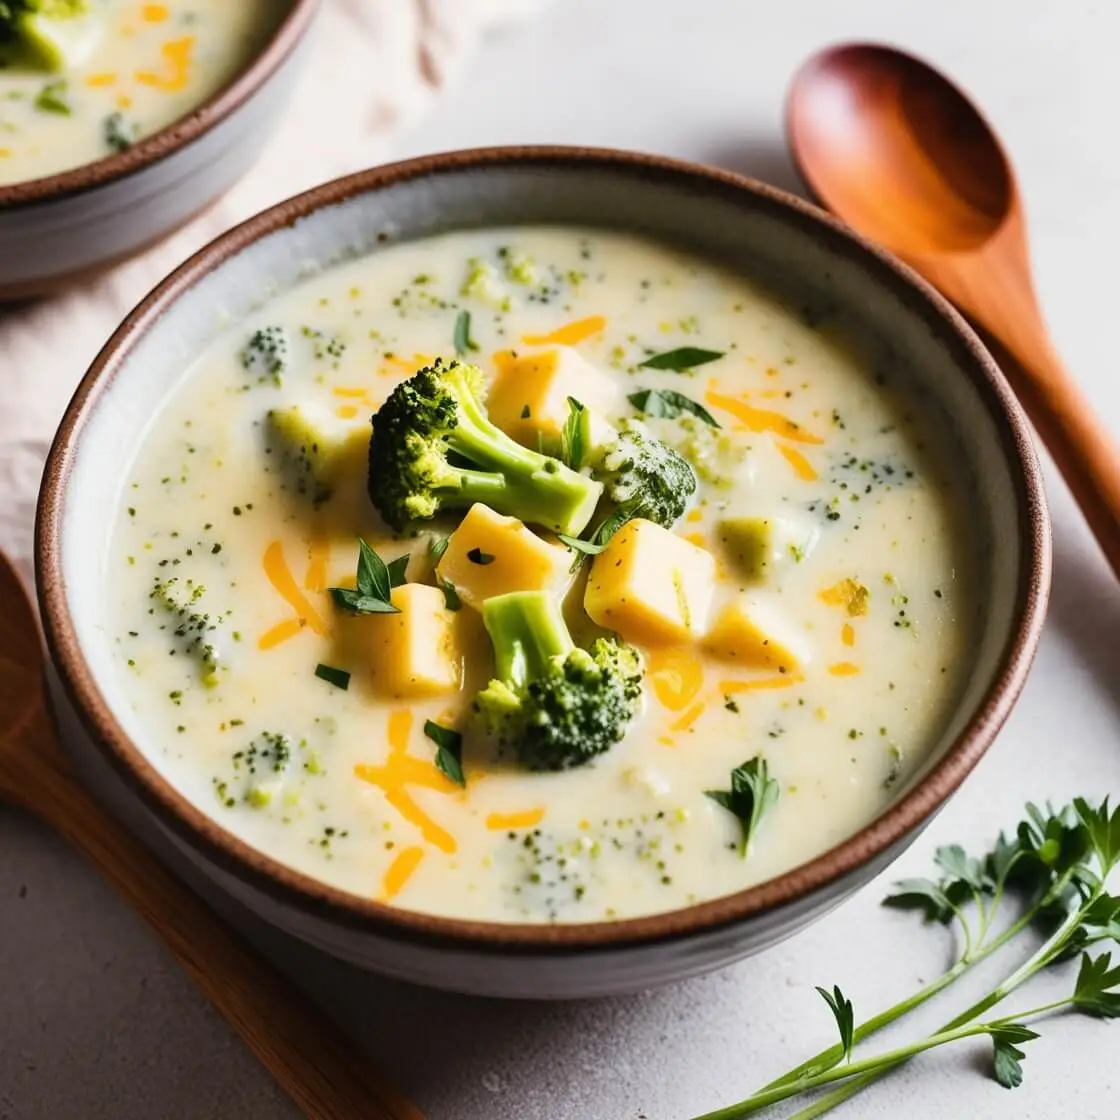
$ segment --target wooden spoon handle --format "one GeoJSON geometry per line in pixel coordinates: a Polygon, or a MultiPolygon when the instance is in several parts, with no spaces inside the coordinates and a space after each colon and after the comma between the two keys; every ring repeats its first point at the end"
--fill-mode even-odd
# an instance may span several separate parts
{"type": "Polygon", "coordinates": [[[354,1050],[332,1023],[301,993],[215,915],[88,794],[48,745],[55,735],[43,712],[23,730],[24,750],[37,754],[35,811],[85,853],[152,927],[210,1000],[308,1117],[318,1120],[423,1120],[423,1115],[354,1050]]]}
{"type": "Polygon", "coordinates": [[[1014,385],[1018,397],[1063,476],[1116,576],[1120,579],[1120,452],[1114,439],[1099,420],[1092,405],[1046,340],[1041,343],[1034,341],[1027,347],[996,344],[992,347],[1014,385]]]}

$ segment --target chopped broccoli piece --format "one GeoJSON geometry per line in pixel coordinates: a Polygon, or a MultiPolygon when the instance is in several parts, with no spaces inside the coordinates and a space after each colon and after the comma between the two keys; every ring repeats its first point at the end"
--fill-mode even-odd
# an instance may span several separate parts
{"type": "Polygon", "coordinates": [[[460,296],[465,297],[473,297],[499,310],[506,311],[510,310],[510,301],[508,289],[499,272],[495,266],[482,258],[472,257],[467,260],[467,274],[460,289],[460,296]]]}
{"type": "Polygon", "coordinates": [[[233,808],[241,803],[259,811],[276,806],[290,811],[300,803],[300,790],[294,786],[294,780],[302,773],[312,775],[321,773],[317,756],[304,738],[296,742],[289,736],[278,732],[264,731],[252,739],[247,746],[239,748],[230,756],[228,777],[214,777],[213,784],[218,798],[225,808],[233,808]]]}
{"type": "Polygon", "coordinates": [[[532,770],[557,771],[585,764],[623,739],[640,705],[643,672],[641,658],[635,649],[613,638],[598,638],[587,652],[574,644],[557,603],[545,592],[515,592],[487,600],[483,606],[483,620],[494,647],[497,675],[474,699],[472,707],[476,722],[496,737],[501,746],[511,748],[523,765],[532,770]]]}
{"type": "Polygon", "coordinates": [[[535,286],[542,282],[543,277],[533,257],[521,250],[503,248],[498,251],[503,263],[505,274],[511,281],[524,286],[535,286]]]}
{"type": "Polygon", "coordinates": [[[93,52],[103,32],[104,19],[96,12],[88,0],[0,0],[0,41],[15,40],[32,62],[47,70],[58,71],[81,64],[93,52]]]}
{"type": "Polygon", "coordinates": [[[181,581],[177,576],[165,580],[157,578],[149,597],[160,608],[171,616],[172,635],[176,640],[172,652],[181,652],[197,660],[204,684],[211,687],[218,683],[218,673],[222,666],[220,654],[215,638],[225,621],[225,615],[208,613],[202,603],[206,588],[190,580],[181,581]]]}
{"type": "Polygon", "coordinates": [[[270,382],[276,385],[282,384],[283,375],[289,370],[291,358],[291,345],[285,328],[275,325],[271,325],[259,329],[252,335],[241,352],[240,357],[243,368],[251,375],[256,376],[258,383],[270,382]]]}
{"type": "Polygon", "coordinates": [[[139,134],[139,126],[134,122],[128,120],[120,111],[109,114],[106,118],[103,125],[103,135],[106,145],[114,152],[122,152],[127,150],[132,146],[139,134]]]}
{"type": "Polygon", "coordinates": [[[689,462],[698,478],[718,488],[730,488],[743,471],[749,449],[742,439],[726,429],[715,428],[692,417],[684,417],[658,427],[662,439],[671,441],[675,450],[689,462]]]}
{"type": "Polygon", "coordinates": [[[309,415],[298,404],[286,408],[269,410],[264,417],[265,455],[273,456],[285,485],[299,495],[308,497],[315,509],[329,501],[334,494],[339,456],[346,443],[326,435],[309,415]]]}
{"type": "Polygon", "coordinates": [[[591,468],[592,476],[604,484],[606,494],[618,507],[641,508],[642,517],[670,529],[684,513],[697,489],[697,475],[684,458],[638,423],[627,420],[619,431],[600,419],[591,421],[588,410],[584,410],[584,455],[591,468]]]}
{"type": "Polygon", "coordinates": [[[518,445],[490,421],[480,399],[483,376],[476,366],[437,361],[398,386],[372,419],[368,487],[371,500],[389,526],[401,532],[411,521],[430,519],[442,509],[461,508],[480,502],[500,513],[565,534],[579,535],[592,517],[602,491],[602,485],[564,466],[560,461],[518,445]]]}

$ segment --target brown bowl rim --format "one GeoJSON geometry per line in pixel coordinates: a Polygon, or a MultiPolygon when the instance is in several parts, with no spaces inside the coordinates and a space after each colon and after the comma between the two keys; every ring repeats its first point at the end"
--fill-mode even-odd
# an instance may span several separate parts
{"type": "Polygon", "coordinates": [[[1024,682],[1040,638],[1049,590],[1051,558],[1049,524],[1041,471],[1026,418],[1001,372],[977,336],[948,302],[906,265],[811,204],[771,186],[725,171],[666,157],[608,149],[554,146],[510,146],[447,152],[380,166],[328,182],[256,215],[204,247],[158,285],[125,319],[90,367],[69,404],[49,454],[38,509],[35,544],[39,601],[48,649],[66,695],[93,742],[161,823],[217,868],[280,903],[350,929],[442,948],[494,953],[563,954],[696,936],[800,900],[858,871],[926,823],[976,766],[1010,713],[1024,682]],[[63,498],[81,432],[135,342],[181,294],[257,239],[291,225],[314,211],[387,186],[443,174],[507,165],[612,171],[736,198],[745,196],[864,262],[944,338],[983,398],[1016,478],[1022,558],[1015,617],[996,678],[967,726],[927,775],[887,811],[842,843],[779,876],[733,894],[664,913],[630,919],[556,925],[488,922],[431,915],[361,898],[296,871],[238,839],[187,800],[154,767],[125,734],[94,683],[67,610],[61,560],[63,498]]]}
{"type": "Polygon", "coordinates": [[[290,0],[288,11],[277,24],[264,46],[232,80],[204,102],[158,131],[140,139],[127,150],[49,175],[0,185],[0,216],[24,206],[53,202],[91,191],[140,172],[171,155],[204,135],[240,108],[262,88],[282,66],[308,31],[320,6],[320,0],[290,0]]]}

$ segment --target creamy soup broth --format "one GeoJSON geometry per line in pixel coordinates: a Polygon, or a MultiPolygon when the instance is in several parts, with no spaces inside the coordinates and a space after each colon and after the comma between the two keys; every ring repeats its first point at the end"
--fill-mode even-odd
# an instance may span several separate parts
{"type": "MultiPolygon", "coordinates": [[[[188,371],[144,436],[124,491],[108,563],[113,645],[145,753],[193,803],[261,851],[346,891],[416,910],[500,921],[587,921],[659,912],[739,890],[812,858],[868,823],[927,758],[943,729],[967,668],[972,567],[962,551],[957,496],[942,463],[939,421],[907,398],[891,360],[856,343],[840,322],[782,301],[757,284],[657,245],[607,233],[542,228],[454,234],[386,249],[308,280],[211,345],[188,371]],[[462,608],[467,666],[463,691],[417,702],[380,695],[370,681],[369,619],[340,616],[324,589],[352,583],[359,535],[387,561],[411,551],[409,578],[431,582],[428,525],[416,537],[394,540],[368,502],[361,457],[345,490],[319,509],[279,485],[263,451],[262,416],[290,402],[317,409],[332,433],[369,430],[369,416],[396,384],[437,355],[453,359],[456,322],[469,311],[470,358],[492,375],[497,352],[565,345],[618,384],[622,394],[613,419],[635,415],[626,396],[658,387],[686,394],[722,425],[718,431],[697,418],[647,418],[650,431],[693,458],[701,483],[692,508],[673,531],[714,554],[717,571],[711,618],[747,584],[729,553],[722,519],[753,513],[787,526],[755,591],[796,660],[795,668],[745,668],[687,643],[643,650],[647,673],[641,714],[623,741],[589,765],[560,773],[528,772],[464,743],[465,790],[437,772],[425,720],[463,728],[470,697],[492,674],[490,646],[474,610],[462,608]],[[151,590],[168,577],[200,588],[222,666],[216,686],[203,685],[191,652],[151,590]],[[743,857],[738,819],[704,792],[728,789],[731,769],[756,756],[764,757],[780,792],[743,857]],[[281,385],[243,366],[242,347],[255,328],[283,325],[292,343],[281,385]],[[648,357],[686,346],[723,354],[687,373],[640,367],[648,357]],[[353,674],[346,692],[314,674],[321,663],[353,674]]],[[[580,606],[589,560],[566,597],[576,636],[587,630],[580,606]]]]}
{"type": "Polygon", "coordinates": [[[20,43],[0,43],[0,184],[35,179],[89,163],[130,147],[136,141],[185,116],[224,87],[256,56],[286,8],[279,0],[169,0],[159,3],[138,3],[131,0],[90,0],[90,15],[74,22],[69,60],[58,71],[49,71],[20,43]]]}

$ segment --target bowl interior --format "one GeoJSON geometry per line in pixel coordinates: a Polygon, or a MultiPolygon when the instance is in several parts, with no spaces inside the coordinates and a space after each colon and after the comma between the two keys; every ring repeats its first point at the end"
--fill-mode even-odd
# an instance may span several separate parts
{"type": "MultiPolygon", "coordinates": [[[[466,155],[426,165],[421,161],[350,178],[261,216],[216,243],[178,272],[126,322],[103,355],[71,411],[69,441],[64,430],[56,527],[62,602],[94,688],[123,732],[142,748],[142,735],[112,662],[102,589],[114,510],[120,502],[130,461],[146,425],[203,346],[264,301],[324,267],[393,242],[468,227],[533,223],[619,228],[658,239],[764,279],[793,298],[837,304],[864,330],[890,347],[898,377],[908,379],[923,408],[938,412],[972,505],[965,513],[978,566],[977,619],[967,682],[923,773],[936,769],[974,720],[981,740],[942,782],[915,777],[895,800],[917,805],[876,843],[881,848],[932,812],[972,767],[1018,689],[1037,633],[1045,590],[1045,524],[1034,460],[1016,404],[976,341],[942,302],[900,275],[899,265],[855,244],[849,235],[768,188],[747,189],[731,176],[702,176],[667,162],[522,153],[481,159],[466,155]]],[[[825,878],[846,870],[828,854],[813,862],[825,878]]]]}

